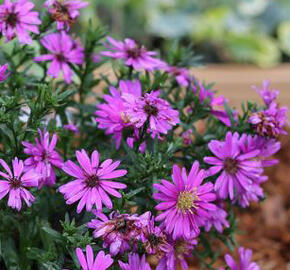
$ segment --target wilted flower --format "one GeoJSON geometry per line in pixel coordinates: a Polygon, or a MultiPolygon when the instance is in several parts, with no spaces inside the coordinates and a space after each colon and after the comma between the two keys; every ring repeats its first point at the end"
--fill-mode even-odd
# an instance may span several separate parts
{"type": "Polygon", "coordinates": [[[30,207],[35,198],[26,188],[33,187],[38,187],[38,181],[39,177],[37,173],[33,170],[29,170],[24,173],[24,164],[22,160],[18,160],[16,157],[12,162],[13,171],[12,171],[4,160],[0,158],[0,163],[6,172],[0,171],[0,176],[6,180],[0,180],[0,200],[3,199],[9,192],[8,206],[17,210],[20,211],[22,207],[22,200],[24,200],[27,206],[30,207]]]}
{"type": "Polygon", "coordinates": [[[38,26],[41,22],[38,16],[38,12],[34,11],[31,11],[35,4],[27,0],[20,0],[13,2],[9,0],[5,0],[3,4],[0,7],[0,31],[2,35],[6,37],[6,41],[12,40],[13,38],[17,36],[20,43],[28,44],[32,44],[32,39],[29,34],[29,32],[34,32],[32,33],[39,34],[38,26]]]}
{"type": "Polygon", "coordinates": [[[129,254],[128,257],[128,263],[124,263],[121,261],[119,261],[119,266],[120,266],[122,270],[151,270],[151,268],[149,264],[146,260],[146,258],[144,254],[141,258],[141,260],[138,254],[134,253],[135,254],[129,254]]]}
{"type": "Polygon", "coordinates": [[[46,35],[40,42],[50,53],[39,56],[34,58],[35,62],[46,61],[52,61],[48,69],[47,74],[52,77],[57,78],[62,70],[64,78],[67,83],[71,83],[71,78],[73,74],[69,65],[70,64],[75,64],[82,65],[84,56],[84,51],[77,41],[71,39],[71,37],[64,32],[60,33],[55,33],[46,35]]]}
{"type": "Polygon", "coordinates": [[[110,255],[105,255],[104,251],[99,251],[95,259],[94,258],[93,250],[91,246],[87,244],[86,249],[86,258],[82,250],[79,248],[76,249],[76,254],[79,262],[82,268],[82,270],[105,270],[109,268],[113,263],[114,262],[110,255]]]}
{"type": "Polygon", "coordinates": [[[185,167],[181,169],[176,165],[173,166],[172,183],[166,180],[161,180],[161,184],[156,184],[152,185],[160,192],[153,194],[153,198],[162,202],[155,207],[157,211],[165,211],[155,218],[158,221],[162,221],[166,229],[167,233],[172,234],[173,240],[181,237],[190,238],[193,232],[197,236],[200,232],[199,226],[204,225],[205,219],[209,217],[208,211],[214,211],[217,207],[210,202],[216,200],[216,196],[213,192],[213,184],[209,182],[201,185],[205,177],[205,173],[204,170],[199,170],[199,164],[196,160],[187,176],[185,167]]]}
{"type": "Polygon", "coordinates": [[[183,68],[172,66],[167,66],[165,69],[165,71],[175,77],[178,84],[182,86],[187,87],[189,84],[191,80],[189,72],[189,70],[185,68],[183,68]]]}
{"type": "Polygon", "coordinates": [[[115,189],[125,189],[126,185],[122,183],[109,180],[124,176],[128,172],[125,170],[115,170],[120,165],[120,161],[113,162],[111,159],[107,159],[99,165],[99,155],[98,151],[93,151],[90,159],[84,149],[80,151],[76,151],[76,157],[80,166],[69,160],[70,161],[65,162],[62,168],[66,173],[76,178],[77,179],[59,187],[59,191],[63,194],[67,204],[72,204],[77,201],[79,201],[77,209],[77,213],[80,213],[85,205],[87,211],[91,211],[94,205],[95,205],[98,210],[102,210],[102,206],[103,204],[110,209],[113,207],[112,202],[107,193],[115,197],[121,198],[123,196],[115,189]]]}
{"type": "Polygon", "coordinates": [[[124,42],[115,40],[111,37],[107,37],[110,44],[106,44],[106,47],[111,51],[105,51],[101,52],[102,55],[118,59],[123,59],[126,65],[132,67],[137,70],[144,69],[150,71],[160,68],[164,67],[165,63],[158,59],[153,57],[157,54],[155,52],[149,51],[143,46],[139,46],[134,40],[127,38],[124,42]]]}
{"type": "Polygon", "coordinates": [[[228,215],[226,211],[220,207],[217,207],[215,211],[209,211],[209,217],[205,220],[205,224],[204,227],[206,232],[209,232],[213,226],[219,233],[222,233],[225,226],[227,228],[229,227],[229,223],[226,218],[227,218],[228,215]]]}
{"type": "Polygon", "coordinates": [[[39,183],[39,187],[42,187],[44,185],[51,186],[55,184],[56,180],[56,176],[53,167],[59,168],[62,166],[63,162],[61,157],[55,148],[57,141],[57,135],[53,134],[52,138],[50,143],[49,132],[46,131],[42,132],[39,128],[38,132],[40,137],[40,141],[37,137],[35,140],[35,145],[28,142],[22,142],[24,149],[24,153],[30,156],[24,162],[27,169],[35,169],[40,176],[39,183]]]}
{"type": "Polygon", "coordinates": [[[253,87],[257,93],[261,96],[265,104],[268,106],[274,101],[275,101],[279,94],[279,92],[280,91],[276,90],[269,89],[270,82],[271,81],[267,80],[263,82],[263,88],[261,89],[255,86],[253,86],[253,87]]]}
{"type": "Polygon", "coordinates": [[[9,77],[10,73],[8,71],[7,73],[8,66],[7,62],[6,64],[2,66],[0,64],[0,83],[4,81],[9,77]]]}

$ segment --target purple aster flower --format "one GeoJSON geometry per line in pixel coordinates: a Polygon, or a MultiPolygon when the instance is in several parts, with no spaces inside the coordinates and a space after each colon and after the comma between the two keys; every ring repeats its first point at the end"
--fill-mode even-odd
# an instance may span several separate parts
{"type": "Polygon", "coordinates": [[[27,0],[20,0],[13,2],[9,0],[4,0],[4,3],[0,7],[0,31],[2,35],[6,37],[6,41],[11,41],[16,35],[21,43],[26,44],[32,44],[32,39],[29,34],[29,32],[34,32],[32,33],[39,34],[38,26],[41,22],[38,16],[38,12],[34,11],[30,11],[33,9],[34,5],[33,3],[27,0]]]}
{"type": "Polygon", "coordinates": [[[138,254],[134,253],[128,255],[128,263],[123,263],[122,261],[118,261],[120,266],[122,270],[151,270],[151,268],[149,264],[146,260],[145,254],[140,258],[138,254]]]}
{"type": "Polygon", "coordinates": [[[131,250],[131,246],[135,250],[137,246],[137,242],[141,237],[142,227],[147,225],[149,218],[149,212],[147,212],[141,216],[124,214],[120,214],[116,212],[112,212],[109,217],[105,216],[102,212],[93,211],[97,218],[87,224],[88,227],[94,229],[93,234],[95,238],[101,237],[103,241],[103,247],[105,248],[109,247],[110,253],[114,256],[119,253],[122,254],[127,251],[131,250]]]}
{"type": "Polygon", "coordinates": [[[249,117],[249,121],[253,126],[255,130],[260,136],[271,137],[276,137],[281,134],[287,134],[287,132],[283,129],[284,127],[287,123],[287,111],[288,111],[287,107],[283,107],[279,108],[278,104],[276,102],[272,102],[266,110],[255,112],[249,117]]]}
{"type": "Polygon", "coordinates": [[[217,207],[215,211],[210,211],[209,214],[209,218],[205,220],[205,224],[204,227],[206,232],[209,232],[212,228],[213,227],[220,233],[222,233],[225,226],[227,228],[229,227],[229,223],[226,218],[227,218],[228,215],[226,211],[220,207],[217,207]]]}
{"type": "Polygon", "coordinates": [[[78,0],[49,0],[45,2],[44,6],[47,7],[49,12],[54,20],[57,21],[57,29],[60,30],[69,30],[70,26],[76,21],[80,14],[79,10],[88,6],[89,3],[78,0]]]}
{"type": "MultiPolygon", "coordinates": [[[[233,202],[237,202],[241,207],[245,208],[249,206],[250,204],[250,202],[259,202],[264,196],[263,190],[260,186],[259,183],[253,183],[249,185],[247,189],[238,189],[238,190],[235,201],[233,202]]],[[[265,181],[267,178],[268,177],[264,177],[266,178],[259,182],[261,182],[265,181]]]]}
{"type": "Polygon", "coordinates": [[[134,40],[127,38],[124,42],[120,41],[117,41],[111,37],[107,37],[110,44],[106,44],[106,47],[111,51],[105,51],[101,52],[101,55],[111,57],[117,59],[123,59],[126,65],[132,67],[136,70],[144,69],[150,71],[164,67],[165,63],[158,59],[153,57],[156,56],[156,52],[149,51],[143,46],[139,46],[134,40]]]}
{"type": "Polygon", "coordinates": [[[274,101],[275,101],[279,94],[279,92],[280,91],[276,90],[269,89],[270,83],[270,82],[271,81],[267,80],[263,82],[263,88],[261,89],[255,86],[253,86],[253,88],[262,98],[265,104],[268,106],[274,101]]]}
{"type": "Polygon", "coordinates": [[[112,86],[110,88],[110,95],[104,95],[103,97],[106,103],[98,105],[95,113],[97,116],[96,120],[100,129],[105,129],[107,134],[113,134],[116,142],[116,147],[119,148],[122,137],[122,131],[126,128],[132,126],[125,110],[125,103],[121,95],[127,93],[137,97],[141,97],[142,93],[141,85],[139,80],[133,81],[125,81],[121,80],[119,84],[119,90],[112,86]]]}
{"type": "Polygon", "coordinates": [[[34,58],[35,62],[46,61],[51,61],[47,74],[56,79],[59,75],[60,71],[62,71],[64,78],[67,83],[71,83],[71,78],[73,74],[69,65],[70,64],[75,64],[82,65],[84,56],[84,51],[77,41],[71,39],[71,37],[64,32],[60,33],[55,33],[46,35],[40,42],[50,53],[39,56],[34,58]]]}
{"type": "Polygon", "coordinates": [[[109,180],[121,177],[127,174],[127,170],[115,170],[120,165],[120,161],[113,162],[112,158],[104,161],[99,165],[99,154],[97,150],[93,151],[90,159],[85,150],[76,151],[76,157],[80,166],[69,160],[62,167],[63,171],[77,179],[59,187],[59,191],[63,194],[67,204],[72,204],[78,201],[77,213],[80,213],[86,204],[86,210],[91,211],[94,204],[98,210],[102,210],[102,206],[103,204],[110,209],[113,207],[112,202],[108,194],[120,198],[123,196],[115,189],[125,189],[126,185],[122,183],[109,180]]]}
{"type": "Polygon", "coordinates": [[[133,123],[136,128],[140,128],[144,126],[147,121],[148,124],[148,130],[152,135],[154,137],[160,133],[165,134],[174,126],[179,123],[179,111],[172,109],[170,104],[166,100],[159,98],[160,91],[153,91],[149,93],[146,93],[144,97],[137,97],[131,94],[123,94],[122,96],[125,101],[125,111],[128,118],[131,123],[133,123]]]}
{"type": "Polygon", "coordinates": [[[171,250],[165,254],[163,258],[160,260],[156,270],[176,270],[177,268],[178,262],[183,270],[187,270],[188,268],[188,264],[186,260],[186,258],[188,258],[192,257],[192,252],[198,242],[197,241],[192,235],[189,239],[177,238],[179,239],[174,240],[172,239],[170,240],[171,250]]]}
{"type": "Polygon", "coordinates": [[[199,164],[197,161],[193,164],[188,176],[185,168],[180,169],[177,165],[173,166],[172,183],[166,180],[161,180],[161,184],[156,184],[152,185],[160,192],[153,194],[153,198],[162,202],[155,207],[157,211],[165,211],[155,218],[158,221],[162,221],[168,234],[172,234],[173,239],[180,237],[190,238],[193,231],[197,236],[200,232],[199,226],[204,225],[205,219],[209,217],[208,211],[214,211],[217,207],[210,202],[216,200],[216,196],[213,192],[213,184],[209,182],[202,185],[201,184],[205,177],[205,173],[204,170],[199,170],[199,164]]]}
{"type": "MultiPolygon", "coordinates": [[[[225,260],[230,270],[260,270],[260,267],[255,262],[251,262],[252,256],[252,250],[243,248],[244,247],[240,247],[239,250],[239,255],[240,259],[239,263],[236,263],[231,255],[227,254],[225,256],[225,260]]],[[[224,270],[224,268],[220,268],[220,270],[224,270]]]]}
{"type": "Polygon", "coordinates": [[[8,66],[7,62],[6,64],[2,66],[0,64],[0,83],[4,81],[9,77],[10,73],[8,71],[7,73],[8,66]]]}
{"type": "Polygon", "coordinates": [[[51,186],[55,184],[56,180],[56,176],[54,171],[54,167],[59,168],[63,165],[63,161],[61,157],[55,148],[57,141],[57,135],[53,134],[51,141],[50,143],[49,134],[47,131],[42,132],[39,128],[38,132],[40,137],[40,141],[37,137],[35,140],[35,145],[28,142],[22,142],[24,149],[24,153],[31,156],[24,161],[25,165],[28,170],[35,169],[36,171],[41,177],[39,180],[39,189],[44,185],[51,186]]]}
{"type": "Polygon", "coordinates": [[[180,86],[184,86],[185,87],[189,86],[189,84],[191,80],[190,73],[189,75],[189,70],[185,68],[183,68],[172,66],[167,66],[165,69],[165,71],[169,74],[170,74],[175,77],[177,82],[180,86]]]}
{"type": "Polygon", "coordinates": [[[24,164],[22,160],[18,160],[16,157],[12,162],[12,166],[13,170],[12,171],[4,160],[0,159],[0,163],[6,172],[0,171],[0,176],[6,180],[0,180],[0,200],[3,199],[9,192],[8,204],[11,208],[16,209],[20,212],[22,205],[22,199],[28,207],[30,207],[35,198],[26,188],[33,187],[37,187],[38,183],[39,175],[33,170],[29,170],[24,173],[24,164]]]}
{"type": "Polygon", "coordinates": [[[82,270],[105,270],[109,268],[113,263],[114,262],[110,255],[105,255],[104,251],[99,251],[95,259],[94,258],[93,250],[91,246],[87,244],[86,249],[86,257],[84,254],[82,250],[83,249],[77,248],[76,250],[76,254],[81,267],[82,267],[82,270]]]}
{"type": "Polygon", "coordinates": [[[219,173],[220,173],[215,183],[215,190],[222,199],[229,197],[232,201],[234,198],[234,190],[241,192],[249,189],[253,181],[257,181],[262,177],[261,174],[263,170],[261,162],[258,160],[253,160],[259,156],[260,150],[256,149],[246,153],[241,150],[239,133],[234,133],[228,132],[226,135],[225,141],[212,140],[208,145],[209,149],[216,157],[205,157],[203,161],[214,166],[209,169],[210,176],[219,173]]]}

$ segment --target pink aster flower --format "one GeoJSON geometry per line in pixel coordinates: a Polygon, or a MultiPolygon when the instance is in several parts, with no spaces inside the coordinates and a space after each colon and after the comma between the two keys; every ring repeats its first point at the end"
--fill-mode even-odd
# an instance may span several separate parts
{"type": "Polygon", "coordinates": [[[192,252],[195,247],[198,243],[194,236],[192,236],[188,239],[179,238],[175,240],[172,239],[168,241],[170,241],[171,249],[169,252],[165,253],[164,257],[160,260],[158,265],[157,266],[156,270],[175,270],[177,269],[177,265],[180,264],[182,270],[187,270],[188,268],[188,264],[186,260],[188,258],[192,257],[192,252]]]}
{"type": "Polygon", "coordinates": [[[116,147],[119,148],[122,137],[122,131],[128,127],[132,126],[125,110],[125,103],[122,98],[122,94],[128,93],[135,97],[141,97],[142,93],[141,85],[139,80],[133,81],[125,81],[121,80],[119,84],[119,90],[112,86],[110,88],[110,95],[104,95],[103,97],[106,103],[100,104],[97,107],[97,111],[94,113],[97,115],[96,120],[100,129],[105,129],[107,134],[113,134],[116,142],[116,147]]]}
{"type": "Polygon", "coordinates": [[[149,264],[146,260],[145,254],[140,258],[138,254],[134,253],[128,255],[128,263],[123,263],[123,262],[119,260],[119,266],[120,266],[122,270],[151,270],[151,268],[149,264]]]}
{"type": "Polygon", "coordinates": [[[216,157],[205,157],[203,161],[214,166],[209,169],[210,175],[220,173],[215,183],[215,190],[222,199],[229,197],[232,201],[234,198],[235,190],[240,192],[248,190],[253,182],[259,179],[263,170],[261,162],[258,160],[253,160],[259,156],[260,150],[256,149],[252,151],[245,153],[241,149],[239,141],[240,137],[238,133],[234,133],[228,132],[226,135],[225,141],[212,140],[208,145],[209,149],[216,157]]]}
{"type": "Polygon", "coordinates": [[[276,137],[281,134],[287,134],[287,132],[283,129],[284,127],[287,123],[287,114],[288,108],[286,107],[282,107],[280,108],[276,102],[272,102],[266,110],[255,112],[249,117],[249,123],[251,123],[257,134],[261,136],[270,137],[276,137]]]}
{"type": "Polygon", "coordinates": [[[109,268],[113,263],[114,262],[110,255],[105,255],[104,251],[102,251],[98,252],[96,258],[94,259],[93,249],[90,245],[86,245],[86,257],[83,252],[80,248],[76,248],[76,254],[79,262],[82,268],[82,270],[105,270],[109,268]]]}
{"type": "Polygon", "coordinates": [[[265,104],[268,106],[274,101],[275,101],[279,94],[279,92],[280,91],[276,90],[269,89],[270,83],[270,82],[271,81],[267,80],[263,82],[263,88],[261,89],[255,86],[252,86],[255,91],[261,96],[265,104]]]}
{"type": "Polygon", "coordinates": [[[189,70],[185,68],[183,68],[172,66],[167,66],[165,69],[165,71],[169,74],[173,75],[176,79],[177,83],[181,86],[188,87],[191,80],[189,72],[189,70]]]}
{"type": "Polygon", "coordinates": [[[9,77],[10,73],[8,71],[7,73],[8,66],[7,62],[6,64],[2,66],[0,64],[0,83],[4,81],[9,77]]]}
{"type": "Polygon", "coordinates": [[[49,0],[45,2],[44,6],[47,7],[49,12],[54,20],[57,21],[57,29],[60,30],[69,30],[71,24],[72,24],[76,21],[80,14],[79,10],[88,6],[89,3],[78,0],[49,0]]]}
{"type": "Polygon", "coordinates": [[[35,62],[47,61],[51,61],[47,74],[54,78],[58,77],[60,72],[62,71],[64,78],[67,83],[71,83],[71,78],[73,74],[69,65],[70,64],[75,64],[82,65],[84,56],[84,51],[77,41],[71,39],[71,37],[64,32],[60,33],[55,33],[46,35],[40,42],[50,53],[39,56],[34,58],[35,62]]]}
{"type": "Polygon", "coordinates": [[[6,37],[6,41],[12,40],[13,38],[17,36],[20,42],[24,44],[32,44],[32,39],[29,34],[29,32],[34,32],[32,33],[39,34],[38,26],[41,22],[38,16],[38,12],[34,11],[30,11],[33,9],[34,5],[33,3],[27,0],[20,0],[13,2],[9,0],[4,0],[4,3],[0,7],[0,31],[2,35],[6,37]]]}
{"type": "Polygon", "coordinates": [[[220,207],[217,207],[215,211],[210,211],[209,214],[209,218],[205,220],[205,224],[204,227],[206,232],[209,232],[212,228],[213,227],[220,233],[222,233],[225,226],[227,228],[229,227],[229,223],[226,218],[227,218],[228,215],[226,211],[220,207]]]}
{"type": "Polygon", "coordinates": [[[159,133],[166,134],[172,127],[179,123],[179,111],[172,109],[170,104],[165,100],[159,97],[161,91],[154,91],[145,94],[144,97],[137,97],[130,94],[123,94],[123,98],[125,101],[125,111],[127,116],[129,120],[136,128],[140,128],[144,126],[147,121],[148,124],[148,130],[153,136],[159,135],[159,133]]]}
{"type": "Polygon", "coordinates": [[[12,171],[4,160],[0,159],[0,163],[6,172],[0,171],[0,175],[2,178],[0,181],[0,200],[3,199],[9,192],[8,206],[19,211],[21,210],[22,206],[22,199],[28,207],[30,207],[35,198],[26,188],[33,187],[38,187],[38,181],[39,177],[37,173],[33,170],[29,170],[24,173],[24,164],[22,160],[18,160],[16,157],[12,162],[12,166],[13,170],[12,171]]]}
{"type": "Polygon", "coordinates": [[[76,178],[76,179],[60,187],[59,191],[63,194],[67,204],[72,204],[78,201],[77,213],[81,212],[86,205],[86,211],[91,211],[94,204],[98,210],[102,210],[102,206],[103,204],[110,209],[113,207],[112,202],[108,194],[120,198],[123,196],[115,189],[125,189],[127,185],[110,180],[121,177],[127,174],[127,170],[115,170],[120,165],[120,161],[113,162],[110,158],[106,160],[99,165],[99,154],[97,150],[93,151],[90,159],[85,150],[76,151],[76,156],[79,166],[70,160],[66,162],[62,168],[64,172],[76,178]]]}
{"type": "Polygon", "coordinates": [[[94,229],[93,234],[95,238],[101,237],[103,241],[103,247],[105,248],[109,247],[110,253],[114,256],[119,253],[122,254],[127,251],[129,251],[133,246],[133,250],[137,248],[137,242],[141,237],[142,228],[148,224],[149,218],[149,212],[147,212],[142,215],[138,217],[137,215],[120,214],[116,212],[112,212],[109,217],[109,218],[101,212],[94,211],[96,218],[87,224],[88,227],[94,229]]]}
{"type": "MultiPolygon", "coordinates": [[[[240,247],[239,250],[239,255],[240,259],[239,263],[236,263],[231,255],[227,254],[225,256],[225,260],[230,270],[260,270],[260,268],[257,263],[253,262],[251,262],[252,256],[252,250],[243,248],[244,247],[240,247]]],[[[220,270],[224,270],[224,268],[220,268],[220,270]]]]}
{"type": "Polygon", "coordinates": [[[160,192],[153,194],[153,198],[162,202],[155,207],[157,211],[164,211],[155,219],[158,221],[162,221],[168,234],[172,234],[173,239],[177,239],[179,237],[183,237],[188,238],[192,236],[192,232],[197,236],[200,232],[199,226],[204,225],[205,219],[209,217],[208,211],[214,211],[217,207],[210,202],[216,200],[216,196],[213,192],[213,184],[209,182],[201,185],[205,177],[205,173],[204,170],[199,170],[199,164],[197,161],[193,164],[188,176],[185,168],[180,169],[177,165],[173,166],[172,183],[166,180],[161,180],[161,184],[154,184],[154,187],[160,192]]]}
{"type": "Polygon", "coordinates": [[[143,46],[139,46],[134,40],[127,38],[124,42],[120,41],[117,41],[111,37],[107,37],[110,44],[106,44],[106,47],[111,51],[105,51],[101,52],[101,55],[111,57],[117,59],[123,59],[126,65],[132,67],[136,70],[144,69],[150,71],[164,67],[165,63],[158,59],[153,56],[156,56],[156,52],[149,51],[143,46]]]}
{"type": "Polygon", "coordinates": [[[24,149],[24,153],[31,156],[24,161],[25,165],[28,170],[35,169],[36,171],[41,177],[39,180],[39,189],[44,185],[51,186],[55,184],[56,180],[56,176],[54,171],[54,167],[60,169],[63,164],[62,158],[59,154],[55,149],[57,141],[57,135],[54,133],[50,142],[49,136],[49,132],[45,131],[42,132],[39,128],[38,132],[40,137],[40,141],[37,137],[35,140],[35,145],[28,142],[22,142],[24,149]]]}

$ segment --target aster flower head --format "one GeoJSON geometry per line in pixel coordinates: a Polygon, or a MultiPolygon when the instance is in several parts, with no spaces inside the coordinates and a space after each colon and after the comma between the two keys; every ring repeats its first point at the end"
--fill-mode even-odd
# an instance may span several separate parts
{"type": "Polygon", "coordinates": [[[71,83],[71,78],[73,74],[69,64],[76,64],[80,65],[83,63],[84,55],[84,50],[77,41],[74,40],[68,35],[64,32],[59,33],[55,33],[46,35],[40,42],[50,53],[33,58],[36,62],[47,61],[51,61],[50,65],[47,72],[48,75],[54,78],[58,77],[60,72],[62,72],[65,80],[67,83],[71,83]]]}
{"type": "Polygon", "coordinates": [[[269,90],[270,82],[269,80],[265,80],[263,83],[263,87],[262,89],[258,87],[254,86],[253,87],[253,88],[262,98],[265,104],[268,106],[274,101],[276,100],[279,94],[279,91],[277,90],[270,89],[269,90]]]}
{"type": "Polygon", "coordinates": [[[165,71],[169,74],[170,74],[175,77],[177,82],[180,86],[184,86],[185,87],[189,86],[191,79],[189,72],[189,70],[185,68],[182,68],[174,66],[167,66],[165,69],[165,71]]]}
{"type": "Polygon", "coordinates": [[[63,165],[63,161],[61,157],[55,148],[57,141],[57,135],[54,133],[50,142],[50,138],[49,132],[45,131],[41,131],[40,128],[38,131],[40,139],[36,138],[35,141],[35,145],[25,141],[22,143],[24,147],[24,153],[31,156],[24,161],[26,169],[35,169],[41,177],[39,180],[39,188],[44,185],[51,186],[55,184],[56,180],[56,176],[54,171],[54,167],[59,168],[63,165]]]}
{"type": "Polygon", "coordinates": [[[200,232],[199,226],[204,225],[205,219],[209,217],[208,211],[214,211],[217,207],[210,202],[216,200],[216,196],[213,192],[213,184],[209,182],[202,185],[205,175],[204,170],[199,170],[199,164],[197,161],[193,164],[188,176],[185,168],[180,168],[176,165],[173,166],[172,183],[166,180],[161,180],[161,184],[154,184],[154,188],[159,191],[153,195],[153,198],[162,202],[155,207],[157,211],[164,211],[155,219],[158,221],[163,221],[163,224],[167,233],[172,234],[173,240],[182,237],[188,238],[192,236],[192,232],[197,236],[200,232]]]}
{"type": "Polygon", "coordinates": [[[109,218],[100,211],[94,211],[96,218],[87,224],[88,227],[94,229],[93,234],[95,238],[101,237],[103,241],[103,247],[105,248],[109,247],[110,253],[114,256],[119,253],[122,254],[127,251],[129,251],[132,247],[133,249],[137,247],[137,242],[141,237],[142,228],[147,225],[149,216],[149,212],[147,212],[141,216],[125,214],[120,214],[117,212],[112,212],[109,217],[109,218]]]}
{"type": "Polygon", "coordinates": [[[103,97],[106,103],[99,104],[95,113],[97,115],[96,120],[100,129],[105,129],[107,134],[113,134],[115,140],[118,149],[122,138],[122,131],[128,127],[132,126],[125,110],[125,103],[122,98],[122,94],[129,94],[135,97],[141,97],[142,93],[141,84],[139,80],[133,81],[125,81],[121,80],[119,84],[119,89],[112,86],[110,88],[110,95],[104,95],[103,97]]]}
{"type": "Polygon", "coordinates": [[[134,40],[128,38],[123,41],[117,41],[111,37],[107,37],[109,44],[104,45],[110,50],[101,52],[101,55],[106,56],[117,59],[123,59],[126,65],[131,67],[136,70],[140,70],[144,69],[150,71],[164,67],[165,63],[154,57],[156,56],[156,52],[149,51],[143,46],[138,45],[134,40]]]}
{"type": "Polygon", "coordinates": [[[260,270],[260,268],[257,263],[253,262],[251,262],[252,256],[252,250],[243,248],[244,247],[240,247],[238,251],[239,251],[239,263],[235,262],[235,261],[231,255],[227,254],[225,256],[225,260],[230,270],[260,270]]]}
{"type": "Polygon", "coordinates": [[[8,66],[7,62],[6,64],[2,66],[0,64],[0,83],[4,81],[9,77],[10,73],[8,71],[7,73],[8,66]]]}
{"type": "Polygon", "coordinates": [[[138,254],[134,253],[128,255],[128,263],[124,263],[121,261],[119,261],[119,266],[120,266],[122,270],[151,270],[151,268],[149,264],[146,260],[145,254],[140,258],[138,254]]]}
{"type": "Polygon", "coordinates": [[[4,3],[0,5],[0,31],[2,35],[6,37],[6,41],[10,41],[17,36],[20,43],[27,44],[32,44],[32,39],[28,33],[31,32],[37,34],[39,33],[38,26],[41,22],[38,16],[39,16],[38,12],[34,11],[30,11],[33,9],[34,5],[33,3],[27,0],[20,0],[12,2],[9,0],[4,0],[4,3]]]}
{"type": "Polygon", "coordinates": [[[76,250],[76,254],[81,267],[82,267],[82,270],[105,270],[109,268],[113,263],[114,262],[110,255],[106,255],[103,251],[99,251],[97,254],[95,260],[94,257],[92,246],[88,245],[86,247],[86,257],[84,254],[82,250],[83,249],[77,248],[76,250]]]}
{"type": "Polygon", "coordinates": [[[57,29],[60,30],[69,30],[70,26],[76,21],[80,14],[79,10],[88,6],[88,4],[90,3],[79,0],[49,0],[45,2],[44,6],[47,7],[49,12],[54,20],[57,21],[57,29]]]}
{"type": "Polygon", "coordinates": [[[141,128],[148,122],[148,130],[152,135],[154,137],[160,133],[165,134],[174,126],[180,122],[179,117],[179,111],[172,109],[170,104],[165,100],[159,97],[161,91],[154,91],[145,94],[144,97],[136,97],[130,94],[123,94],[122,96],[125,101],[125,111],[128,118],[131,123],[137,128],[141,128]]]}
{"type": "Polygon", "coordinates": [[[76,156],[79,166],[70,160],[64,163],[62,169],[69,175],[76,178],[76,179],[59,187],[59,192],[63,194],[67,204],[72,204],[79,201],[77,208],[77,213],[80,213],[86,205],[86,211],[91,211],[94,205],[95,205],[98,210],[102,210],[103,203],[109,209],[113,208],[112,202],[108,194],[121,199],[122,195],[115,189],[125,189],[127,185],[110,180],[121,177],[127,174],[127,170],[119,170],[116,168],[120,165],[120,161],[113,162],[113,159],[108,159],[99,164],[99,153],[95,149],[90,158],[85,150],[81,150],[76,152],[76,156]]]}
{"type": "Polygon", "coordinates": [[[223,208],[219,207],[217,207],[215,211],[210,211],[209,214],[209,218],[206,219],[204,227],[206,232],[209,232],[213,227],[220,233],[222,233],[225,226],[225,228],[227,228],[229,227],[229,223],[226,218],[227,218],[228,214],[227,213],[223,208]]]}
{"type": "Polygon", "coordinates": [[[39,177],[37,173],[33,170],[24,171],[24,162],[15,158],[12,162],[12,171],[9,167],[6,162],[2,159],[0,159],[0,163],[4,169],[4,172],[0,170],[0,175],[2,179],[0,181],[0,200],[4,198],[8,193],[9,195],[8,202],[8,206],[19,211],[21,210],[22,206],[22,199],[28,207],[30,207],[35,198],[26,188],[37,187],[38,185],[38,179],[39,177]]]}

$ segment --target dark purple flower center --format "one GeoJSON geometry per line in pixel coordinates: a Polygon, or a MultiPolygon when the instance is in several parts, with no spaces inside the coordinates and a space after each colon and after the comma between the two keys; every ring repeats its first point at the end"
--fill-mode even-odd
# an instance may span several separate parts
{"type": "Polygon", "coordinates": [[[97,175],[90,175],[92,176],[87,176],[86,181],[85,179],[86,186],[90,188],[94,188],[94,187],[98,186],[99,182],[99,179],[97,175]]]}
{"type": "Polygon", "coordinates": [[[125,232],[127,227],[127,223],[125,219],[123,218],[118,218],[116,221],[115,225],[115,229],[120,232],[124,232],[123,233],[125,232]]]}
{"type": "Polygon", "coordinates": [[[64,55],[62,54],[56,54],[56,59],[60,62],[66,62],[66,59],[64,55]]]}
{"type": "Polygon", "coordinates": [[[6,23],[13,27],[15,27],[18,22],[18,15],[15,13],[10,13],[6,18],[6,23]]]}
{"type": "Polygon", "coordinates": [[[146,104],[143,109],[144,109],[144,111],[149,117],[152,116],[157,116],[158,114],[158,108],[152,105],[148,104],[146,104]]]}
{"type": "Polygon", "coordinates": [[[224,168],[227,173],[232,174],[236,174],[238,170],[238,161],[234,159],[230,158],[226,158],[224,162],[224,168]]]}
{"type": "Polygon", "coordinates": [[[128,57],[131,58],[136,59],[140,57],[142,53],[142,48],[141,48],[137,46],[135,48],[127,49],[127,51],[126,52],[128,57]]]}
{"type": "Polygon", "coordinates": [[[162,241],[163,239],[154,234],[151,234],[147,236],[147,238],[150,243],[153,247],[158,247],[158,246],[162,241]]]}
{"type": "Polygon", "coordinates": [[[21,180],[14,177],[10,179],[10,187],[14,189],[16,189],[20,188],[22,184],[21,180]]]}

